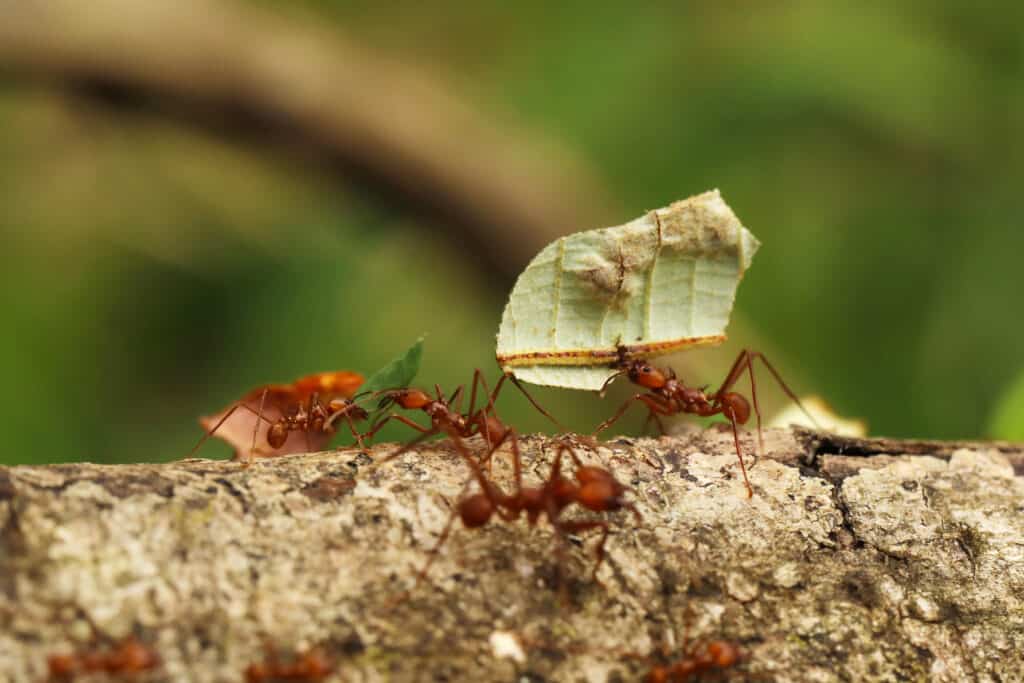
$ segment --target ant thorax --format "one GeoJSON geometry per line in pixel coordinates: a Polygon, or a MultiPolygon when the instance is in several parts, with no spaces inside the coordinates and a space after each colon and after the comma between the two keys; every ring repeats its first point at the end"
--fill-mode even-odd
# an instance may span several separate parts
{"type": "Polygon", "coordinates": [[[438,401],[433,401],[423,409],[431,419],[434,424],[440,426],[447,426],[459,432],[465,432],[467,427],[465,418],[460,414],[452,410],[446,403],[438,401]]]}
{"type": "Polygon", "coordinates": [[[676,380],[669,380],[674,385],[673,390],[674,396],[684,404],[688,406],[704,406],[709,404],[710,402],[703,390],[684,386],[676,380]]]}

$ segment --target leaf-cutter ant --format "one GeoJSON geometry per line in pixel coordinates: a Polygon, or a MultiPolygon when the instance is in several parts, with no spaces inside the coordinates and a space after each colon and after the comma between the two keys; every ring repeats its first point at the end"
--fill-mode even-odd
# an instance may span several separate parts
{"type": "Polygon", "coordinates": [[[601,390],[602,394],[617,377],[625,374],[631,382],[647,389],[647,393],[638,393],[629,398],[612,416],[600,424],[595,431],[595,436],[615,423],[635,401],[643,402],[649,410],[648,421],[654,419],[664,431],[659,416],[669,416],[684,413],[707,417],[722,414],[729,422],[732,428],[736,452],[741,468],[748,497],[753,497],[753,490],[749,481],[739,442],[738,425],[746,424],[750,417],[751,405],[745,397],[731,390],[744,371],[749,373],[754,412],[757,418],[759,451],[764,449],[760,407],[758,403],[753,361],[760,360],[769,370],[788,397],[798,405],[813,422],[813,418],[776,370],[759,351],[744,350],[740,353],[719,389],[711,394],[706,393],[707,387],[690,387],[677,377],[671,368],[659,369],[643,359],[629,359],[627,347],[619,346],[618,371],[607,380],[601,390]]]}

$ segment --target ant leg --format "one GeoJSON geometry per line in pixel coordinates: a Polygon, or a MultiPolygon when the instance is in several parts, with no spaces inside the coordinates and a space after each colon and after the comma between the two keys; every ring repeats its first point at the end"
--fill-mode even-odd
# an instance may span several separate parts
{"type": "Polygon", "coordinates": [[[599,585],[604,585],[597,577],[597,572],[605,557],[605,545],[610,532],[610,528],[607,522],[600,520],[592,520],[588,521],[573,521],[561,522],[559,525],[562,532],[566,534],[581,533],[595,528],[599,528],[603,531],[595,551],[596,562],[591,573],[592,580],[599,585]]]}
{"type": "MultiPolygon", "coordinates": [[[[474,412],[476,404],[478,385],[482,386],[485,395],[489,397],[487,408],[481,409],[486,422],[486,417],[493,414],[493,410],[494,396],[491,395],[488,387],[481,370],[478,367],[474,372],[469,408],[466,414],[469,418],[470,422],[475,422],[476,412],[474,412]]],[[[483,435],[489,451],[492,451],[498,447],[490,443],[490,431],[488,428],[483,435]]],[[[498,382],[495,394],[500,391],[501,381],[498,382]]]]}
{"type": "MultiPolygon", "coordinates": [[[[478,367],[474,371],[469,408],[466,415],[474,415],[477,397],[478,385],[482,385],[485,396],[490,396],[490,392],[482,373],[483,372],[478,367]]],[[[489,414],[493,409],[493,396],[488,400],[488,407],[484,414],[489,414]]],[[[501,382],[497,385],[500,390],[501,382]]]]}
{"type": "Polygon", "coordinates": [[[560,458],[567,452],[577,468],[583,467],[583,463],[576,452],[571,442],[567,440],[559,440],[555,463],[553,464],[551,476],[549,474],[549,479],[559,475],[561,467],[560,458]]]}
{"type": "Polygon", "coordinates": [[[256,421],[253,428],[253,433],[251,446],[249,454],[245,464],[247,467],[251,462],[255,454],[257,436],[264,409],[266,397],[269,389],[265,387],[261,395],[256,421]]]}
{"type": "MultiPolygon", "coordinates": [[[[439,554],[441,548],[448,539],[455,521],[459,514],[457,502],[452,508],[447,520],[439,536],[437,541],[431,549],[427,551],[428,559],[417,573],[412,587],[404,591],[386,605],[389,609],[405,601],[422,583],[439,554]]],[[[466,494],[473,479],[471,476],[463,486],[456,500],[461,500],[466,494]]]]}
{"type": "Polygon", "coordinates": [[[356,428],[351,415],[346,412],[345,417],[351,433],[362,451],[366,451],[367,449],[361,435],[356,428]]]}
{"type": "MultiPolygon", "coordinates": [[[[388,462],[397,458],[404,454],[426,439],[441,432],[435,429],[426,429],[422,434],[406,444],[393,453],[384,458],[380,463],[381,464],[388,462]]],[[[422,430],[424,429],[418,425],[414,425],[422,430]]],[[[395,416],[400,418],[402,416],[395,416]]]]}
{"type": "Polygon", "coordinates": [[[424,427],[399,414],[393,413],[376,422],[367,433],[363,435],[366,438],[371,438],[388,422],[393,419],[398,420],[418,431],[424,433],[431,431],[435,431],[424,427]]]}
{"type": "Polygon", "coordinates": [[[751,390],[754,407],[758,422],[759,442],[763,452],[763,437],[761,433],[761,415],[757,398],[753,367],[753,361],[758,358],[769,370],[780,387],[790,400],[794,402],[816,428],[821,428],[817,420],[813,417],[793,391],[783,379],[780,374],[761,352],[745,349],[738,356],[725,380],[715,396],[720,397],[738,380],[744,369],[748,369],[751,385],[751,390]]]}
{"type": "Polygon", "coordinates": [[[270,420],[262,416],[255,410],[246,404],[239,401],[229,408],[216,424],[204,434],[192,449],[186,456],[186,458],[192,457],[199,449],[231,416],[238,408],[243,408],[258,416],[256,429],[258,430],[260,420],[270,423],[270,420]]]}
{"type": "Polygon", "coordinates": [[[659,430],[660,436],[664,436],[666,432],[664,425],[659,415],[651,409],[644,423],[643,430],[646,433],[652,420],[655,422],[659,430]]]}
{"type": "Polygon", "coordinates": [[[186,456],[186,458],[191,458],[199,449],[223,424],[242,404],[241,403],[237,403],[230,408],[212,428],[205,433],[186,456]]]}
{"type": "Polygon", "coordinates": [[[459,385],[447,401],[448,405],[453,406],[456,412],[461,412],[461,403],[464,393],[464,385],[459,385]]]}
{"type": "MultiPolygon", "coordinates": [[[[488,450],[480,460],[481,465],[486,464],[488,471],[488,476],[492,476],[492,457],[509,438],[512,434],[512,430],[508,429],[497,442],[492,445],[489,444],[489,434],[485,435],[488,440],[488,450]]],[[[517,441],[513,443],[513,449],[518,453],[518,446],[517,441]]]]}
{"type": "Polygon", "coordinates": [[[663,403],[656,397],[649,394],[639,393],[626,400],[614,415],[600,424],[593,434],[594,438],[621,418],[631,404],[635,401],[643,402],[652,411],[666,416],[673,414],[671,407],[663,403]]]}
{"type": "Polygon", "coordinates": [[[730,415],[729,418],[732,428],[737,456],[739,461],[748,495],[748,499],[753,497],[753,491],[747,475],[747,470],[741,451],[738,436],[738,427],[735,417],[730,415]]]}
{"type": "MultiPolygon", "coordinates": [[[[523,386],[521,382],[513,375],[503,375],[503,377],[509,377],[514,385],[528,400],[532,404],[534,408],[548,419],[563,433],[568,433],[570,430],[559,422],[557,419],[542,407],[523,386]]],[[[496,388],[494,398],[496,400],[497,392],[496,388]]]]}
{"type": "Polygon", "coordinates": [[[602,385],[598,393],[601,398],[604,398],[608,388],[617,378],[623,375],[628,371],[625,370],[619,370],[608,377],[602,385]]]}

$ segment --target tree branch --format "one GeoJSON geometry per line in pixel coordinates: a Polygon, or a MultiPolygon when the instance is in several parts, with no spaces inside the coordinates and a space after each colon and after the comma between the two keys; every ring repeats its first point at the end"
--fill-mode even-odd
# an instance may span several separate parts
{"type": "MultiPolygon", "coordinates": [[[[262,657],[265,640],[286,652],[320,645],[338,663],[341,680],[514,680],[638,680],[664,646],[678,653],[688,622],[692,638],[724,638],[741,644],[748,657],[735,671],[737,680],[1019,680],[1024,674],[1020,653],[1024,644],[1024,482],[1010,464],[1024,457],[1023,446],[962,443],[955,449],[889,440],[859,440],[862,455],[836,455],[828,435],[776,430],[766,433],[767,453],[750,468],[756,496],[747,500],[728,432],[717,428],[672,438],[611,441],[582,458],[612,469],[633,491],[644,525],[625,514],[607,516],[613,530],[597,583],[589,578],[596,538],[585,534],[560,553],[550,528],[496,522],[475,531],[457,525],[424,584],[395,605],[425,560],[467,478],[466,468],[446,444],[429,444],[384,466],[353,450],[263,460],[248,468],[230,462],[191,460],[161,465],[0,467],[0,669],[17,680],[40,680],[47,655],[87,647],[92,622],[105,639],[133,633],[159,651],[164,666],[151,680],[238,681],[246,665],[262,657]],[[828,458],[844,458],[841,476],[831,477],[828,458]]],[[[550,440],[537,436],[522,439],[527,481],[535,483],[546,474],[554,451],[550,440]]],[[[507,491],[512,484],[509,458],[501,454],[493,476],[507,491]]],[[[383,445],[370,454],[377,459],[393,446],[383,445]]]]}
{"type": "Polygon", "coordinates": [[[508,283],[542,245],[569,231],[598,224],[607,216],[596,181],[567,151],[531,133],[496,124],[449,93],[446,86],[415,66],[382,59],[340,35],[246,5],[212,0],[94,0],[86,7],[76,0],[31,0],[5,4],[0,25],[0,72],[22,81],[41,80],[100,98],[112,106],[144,108],[260,144],[282,145],[322,164],[324,168],[433,220],[455,233],[455,242],[479,257],[475,260],[508,283]]]}

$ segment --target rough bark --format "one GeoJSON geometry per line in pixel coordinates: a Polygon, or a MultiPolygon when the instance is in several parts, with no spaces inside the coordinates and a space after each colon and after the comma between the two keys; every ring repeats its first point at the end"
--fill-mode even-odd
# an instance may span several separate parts
{"type": "MultiPolygon", "coordinates": [[[[639,680],[665,648],[679,652],[688,623],[691,639],[723,638],[740,643],[747,655],[731,680],[824,681],[1007,681],[1024,679],[1024,491],[1022,447],[1009,444],[851,440],[802,430],[767,432],[767,453],[750,469],[756,496],[745,495],[728,431],[714,429],[668,438],[612,441],[580,455],[608,467],[632,487],[643,525],[626,513],[607,516],[613,528],[598,583],[590,579],[595,537],[572,538],[563,557],[549,527],[495,522],[479,530],[455,529],[424,583],[396,605],[396,598],[409,589],[466,481],[467,469],[446,444],[431,444],[383,466],[372,463],[389,445],[365,454],[350,450],[265,460],[246,468],[231,462],[190,460],[160,465],[0,467],[0,680],[41,681],[47,654],[85,648],[98,630],[101,641],[134,633],[159,651],[164,665],[149,680],[237,681],[270,641],[284,652],[320,645],[336,660],[343,681],[608,681],[639,680]]],[[[553,453],[550,440],[537,436],[522,439],[529,481],[545,476],[553,453]]],[[[510,464],[504,456],[494,466],[494,477],[508,488],[510,464]]]]}

